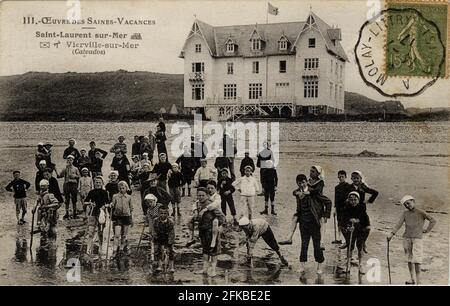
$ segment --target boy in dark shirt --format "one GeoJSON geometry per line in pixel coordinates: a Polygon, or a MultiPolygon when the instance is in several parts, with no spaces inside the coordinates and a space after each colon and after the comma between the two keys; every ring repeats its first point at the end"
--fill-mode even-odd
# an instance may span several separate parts
{"type": "Polygon", "coordinates": [[[14,192],[14,195],[13,195],[16,208],[16,216],[19,226],[25,223],[24,217],[27,211],[26,191],[30,188],[30,183],[20,178],[20,171],[17,170],[13,172],[13,179],[6,187],[7,192],[14,192]],[[19,218],[20,212],[22,213],[21,218],[19,218]]]}
{"type": "MultiPolygon", "coordinates": [[[[342,224],[342,211],[344,207],[349,193],[350,193],[351,189],[351,184],[347,183],[346,181],[347,175],[346,171],[342,170],[341,170],[339,171],[338,172],[338,176],[339,184],[335,186],[335,199],[334,203],[335,209],[335,215],[337,222],[337,223],[339,230],[339,237],[341,231],[340,231],[342,224]]],[[[342,248],[346,248],[346,245],[343,245],[342,248]]],[[[340,238],[337,240],[340,241],[340,238]]]]}
{"type": "Polygon", "coordinates": [[[233,196],[234,191],[235,193],[235,187],[232,185],[233,181],[230,177],[229,170],[225,168],[220,171],[220,176],[217,185],[217,190],[221,197],[221,208],[224,215],[226,216],[227,204],[230,210],[231,214],[233,218],[234,225],[237,225],[238,223],[236,216],[236,211],[233,196]]]}

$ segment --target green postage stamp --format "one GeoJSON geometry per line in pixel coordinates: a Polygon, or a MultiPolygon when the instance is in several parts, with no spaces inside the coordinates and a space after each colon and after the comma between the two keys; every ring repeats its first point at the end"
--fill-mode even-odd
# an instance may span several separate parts
{"type": "Polygon", "coordinates": [[[448,30],[448,3],[441,1],[387,1],[386,5],[388,12],[388,22],[386,36],[385,71],[388,76],[407,76],[411,77],[444,78],[448,76],[448,56],[446,51],[448,30]]]}

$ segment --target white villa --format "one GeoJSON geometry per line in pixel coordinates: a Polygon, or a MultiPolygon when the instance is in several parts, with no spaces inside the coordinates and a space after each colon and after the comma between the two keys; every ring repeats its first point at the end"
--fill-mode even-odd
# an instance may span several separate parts
{"type": "Polygon", "coordinates": [[[314,13],[310,12],[305,22],[294,22],[248,25],[236,25],[215,27],[195,19],[180,55],[184,60],[184,106],[194,112],[204,113],[207,118],[218,120],[228,120],[247,115],[267,115],[298,116],[305,114],[338,114],[344,112],[345,68],[347,57],[341,45],[341,29],[329,26],[314,13]]]}

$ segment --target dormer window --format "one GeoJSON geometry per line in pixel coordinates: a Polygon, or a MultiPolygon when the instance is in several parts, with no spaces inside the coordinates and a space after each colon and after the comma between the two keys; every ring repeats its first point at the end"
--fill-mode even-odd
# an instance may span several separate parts
{"type": "Polygon", "coordinates": [[[235,47],[236,45],[234,41],[231,37],[229,37],[226,42],[225,45],[226,43],[226,52],[229,53],[234,53],[235,51],[235,47]]]}
{"type": "Polygon", "coordinates": [[[252,40],[251,38],[251,47],[252,51],[260,51],[261,49],[261,39],[257,38],[253,38],[252,40]]]}
{"type": "Polygon", "coordinates": [[[288,39],[283,35],[278,42],[278,47],[280,51],[286,51],[288,48],[288,39]]]}

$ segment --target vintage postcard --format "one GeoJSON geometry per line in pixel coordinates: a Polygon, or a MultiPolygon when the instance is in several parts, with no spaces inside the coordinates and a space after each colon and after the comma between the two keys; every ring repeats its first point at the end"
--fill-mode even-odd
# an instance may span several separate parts
{"type": "Polygon", "coordinates": [[[449,256],[450,8],[448,0],[263,0],[259,1],[191,0],[60,0],[24,1],[0,0],[0,199],[0,285],[165,285],[179,290],[175,298],[180,301],[267,301],[277,285],[449,285],[449,256]],[[240,291],[221,291],[221,295],[200,294],[171,285],[261,285],[240,291]]]}

